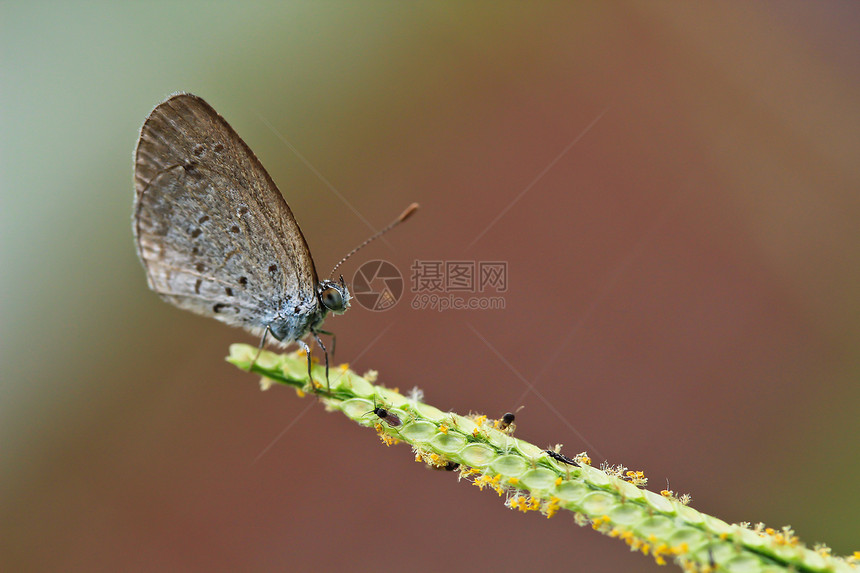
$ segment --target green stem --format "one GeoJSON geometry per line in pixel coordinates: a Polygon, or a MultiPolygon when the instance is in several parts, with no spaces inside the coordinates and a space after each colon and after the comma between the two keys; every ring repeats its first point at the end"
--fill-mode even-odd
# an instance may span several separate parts
{"type": "MultiPolygon", "coordinates": [[[[827,548],[812,550],[803,545],[788,527],[775,531],[760,524],[753,530],[746,524],[730,524],[689,507],[685,496],[677,497],[671,492],[655,493],[641,488],[647,481],[640,472],[625,472],[623,467],[593,468],[584,452],[572,459],[580,465],[576,466],[551,457],[545,450],[510,435],[510,430],[499,430],[499,422],[483,416],[466,417],[447,412],[374,383],[375,374],[360,376],[342,365],[330,371],[330,388],[316,381],[314,389],[308,384],[307,357],[298,353],[279,355],[264,350],[255,361],[257,348],[234,343],[227,359],[237,367],[264,375],[264,390],[273,382],[292,386],[299,390],[314,393],[330,410],[338,410],[362,426],[375,428],[386,445],[400,441],[411,444],[418,460],[441,469],[457,469],[461,476],[481,489],[488,488],[505,497],[506,506],[525,512],[538,511],[550,518],[562,509],[572,512],[576,523],[622,540],[631,548],[651,557],[660,565],[672,560],[687,571],[778,571],[825,572],[858,571],[858,553],[848,559],[831,556],[827,548]]],[[[324,368],[314,365],[314,378],[325,381],[324,368]]]]}

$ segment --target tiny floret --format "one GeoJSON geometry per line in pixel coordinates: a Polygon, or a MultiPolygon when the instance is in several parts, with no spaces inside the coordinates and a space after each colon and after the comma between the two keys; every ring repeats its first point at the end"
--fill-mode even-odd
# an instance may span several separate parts
{"type": "Polygon", "coordinates": [[[415,386],[408,392],[407,397],[409,399],[418,402],[422,402],[424,398],[424,391],[417,386],[415,386]]]}
{"type": "Polygon", "coordinates": [[[627,481],[634,485],[638,487],[644,487],[647,483],[648,480],[645,476],[643,471],[627,471],[625,475],[627,481]]]}
{"type": "Polygon", "coordinates": [[[560,498],[553,496],[545,505],[543,512],[547,518],[551,518],[558,512],[560,505],[560,498]]]}

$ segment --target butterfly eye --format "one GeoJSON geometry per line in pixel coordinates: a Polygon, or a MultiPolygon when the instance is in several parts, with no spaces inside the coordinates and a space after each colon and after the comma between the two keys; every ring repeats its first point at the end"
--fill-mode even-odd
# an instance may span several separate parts
{"type": "Polygon", "coordinates": [[[324,306],[331,310],[336,312],[344,310],[344,304],[343,297],[339,291],[339,290],[333,287],[327,287],[320,294],[320,299],[324,306]]]}

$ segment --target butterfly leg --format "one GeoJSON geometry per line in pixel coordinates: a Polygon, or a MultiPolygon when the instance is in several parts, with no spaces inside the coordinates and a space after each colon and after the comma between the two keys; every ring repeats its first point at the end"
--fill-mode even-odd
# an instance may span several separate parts
{"type": "Polygon", "coordinates": [[[311,353],[310,348],[303,340],[295,340],[296,344],[306,353],[308,370],[309,384],[312,392],[316,392],[316,388],[313,381],[311,369],[312,365],[311,353]]]}
{"type": "Polygon", "coordinates": [[[331,352],[332,362],[335,358],[336,348],[336,335],[331,332],[323,330],[317,330],[316,333],[330,336],[332,339],[331,348],[331,352]]]}
{"type": "Polygon", "coordinates": [[[325,369],[327,386],[327,390],[330,394],[329,369],[329,361],[328,352],[317,332],[323,332],[321,331],[313,331],[312,334],[314,338],[319,346],[323,350],[325,357],[325,369]]]}
{"type": "Polygon", "coordinates": [[[711,545],[709,544],[708,548],[709,564],[710,569],[708,570],[713,572],[717,570],[718,566],[718,565],[715,560],[712,549],[711,545]]]}
{"type": "Polygon", "coordinates": [[[250,366],[249,365],[249,370],[253,369],[253,367],[256,363],[260,356],[265,344],[268,335],[270,331],[269,325],[267,325],[261,338],[259,345],[258,350],[250,366]]]}

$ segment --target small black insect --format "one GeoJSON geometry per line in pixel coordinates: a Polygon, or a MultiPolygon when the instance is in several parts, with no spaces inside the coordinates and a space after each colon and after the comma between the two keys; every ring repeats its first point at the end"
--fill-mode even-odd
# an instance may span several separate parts
{"type": "Polygon", "coordinates": [[[514,423],[515,419],[515,414],[511,412],[506,412],[502,417],[499,422],[498,427],[499,430],[504,431],[514,423]]]}
{"type": "Polygon", "coordinates": [[[580,467],[578,463],[572,459],[552,450],[545,450],[544,453],[556,460],[560,462],[578,467],[580,467]]]}
{"type": "Polygon", "coordinates": [[[516,412],[518,412],[525,406],[521,405],[513,412],[507,412],[495,423],[495,427],[499,430],[509,435],[512,435],[516,428],[515,419],[516,421],[516,412]]]}
{"type": "Polygon", "coordinates": [[[397,427],[401,426],[402,422],[398,416],[381,407],[376,406],[373,410],[372,413],[378,416],[382,420],[386,421],[390,427],[397,427]]]}
{"type": "Polygon", "coordinates": [[[441,465],[433,465],[431,462],[426,465],[433,470],[442,471],[454,471],[460,468],[460,464],[452,461],[447,461],[441,465]]]}

